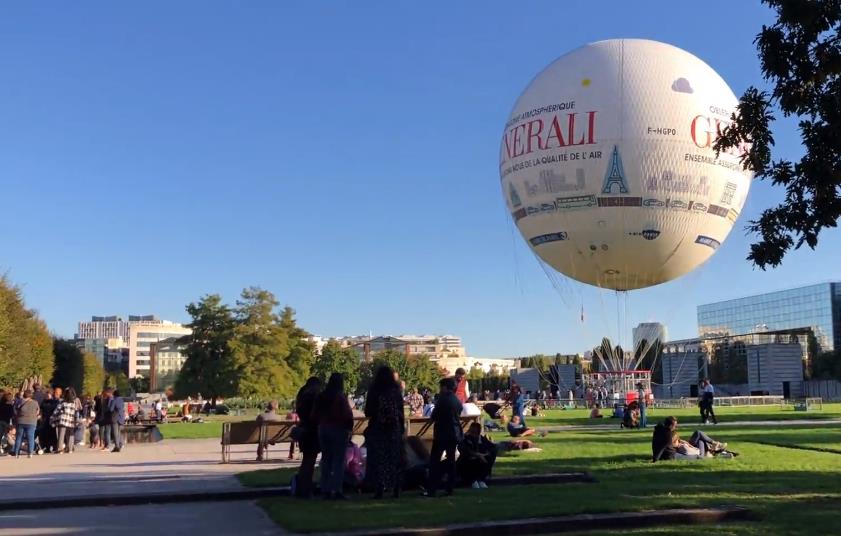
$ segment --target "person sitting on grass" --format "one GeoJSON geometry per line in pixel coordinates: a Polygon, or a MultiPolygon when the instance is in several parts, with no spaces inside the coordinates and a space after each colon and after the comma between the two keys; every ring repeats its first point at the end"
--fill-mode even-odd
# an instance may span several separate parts
{"type": "Polygon", "coordinates": [[[530,436],[534,434],[535,430],[527,427],[522,423],[519,415],[514,415],[511,419],[507,426],[507,431],[511,437],[525,437],[530,436]]]}
{"type": "Polygon", "coordinates": [[[638,402],[634,401],[628,404],[624,412],[621,428],[626,428],[635,429],[639,428],[639,407],[638,402]]]}
{"type": "Polygon", "coordinates": [[[344,486],[357,493],[361,492],[363,482],[365,475],[365,460],[362,455],[361,448],[350,440],[346,449],[345,461],[345,467],[344,486]]]}
{"type": "Polygon", "coordinates": [[[727,443],[718,442],[700,430],[694,432],[688,441],[682,440],[677,432],[677,419],[670,415],[661,423],[656,425],[652,437],[652,448],[653,462],[674,459],[680,456],[698,458],[712,457],[719,454],[726,454],[730,457],[737,455],[726,451],[727,443]]]}
{"type": "Polygon", "coordinates": [[[470,425],[466,434],[458,446],[457,472],[461,480],[475,489],[482,489],[487,488],[486,480],[490,477],[493,465],[496,458],[496,445],[487,438],[481,435],[482,427],[477,421],[470,425]]]}
{"type": "Polygon", "coordinates": [[[416,436],[407,436],[404,442],[404,468],[402,476],[402,489],[406,490],[409,489],[422,488],[428,481],[428,473],[430,458],[430,453],[426,446],[421,439],[416,436]]]}
{"type": "Polygon", "coordinates": [[[600,410],[600,404],[594,404],[590,413],[590,418],[593,419],[600,419],[604,417],[600,410]]]}

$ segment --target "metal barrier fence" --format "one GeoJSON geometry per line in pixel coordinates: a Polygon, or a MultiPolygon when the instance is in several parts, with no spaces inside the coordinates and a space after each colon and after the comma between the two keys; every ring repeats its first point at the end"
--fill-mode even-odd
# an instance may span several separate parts
{"type": "MultiPolygon", "coordinates": [[[[746,396],[714,397],[714,406],[730,407],[729,406],[739,407],[746,406],[765,406],[780,405],[784,403],[784,396],[746,396]]],[[[671,408],[684,408],[697,406],[698,402],[697,398],[666,399],[655,400],[654,407],[671,408]]]]}
{"type": "MultiPolygon", "coordinates": [[[[791,399],[786,399],[780,395],[770,395],[766,396],[742,396],[714,397],[714,405],[721,407],[777,406],[796,405],[804,403],[810,408],[817,407],[822,410],[822,398],[818,397],[791,399]]],[[[586,401],[581,399],[570,400],[566,399],[557,399],[537,400],[531,399],[527,401],[527,405],[537,404],[540,408],[553,409],[589,409],[586,401]]],[[[684,397],[677,399],[654,399],[653,408],[671,409],[676,408],[689,408],[698,406],[698,398],[693,397],[689,398],[684,397]]],[[[619,399],[608,399],[599,402],[602,408],[609,409],[616,403],[623,404],[625,400],[619,399]]],[[[486,401],[496,403],[505,406],[505,401],[486,401]]],[[[481,406],[487,402],[481,401],[477,403],[481,406]]]]}

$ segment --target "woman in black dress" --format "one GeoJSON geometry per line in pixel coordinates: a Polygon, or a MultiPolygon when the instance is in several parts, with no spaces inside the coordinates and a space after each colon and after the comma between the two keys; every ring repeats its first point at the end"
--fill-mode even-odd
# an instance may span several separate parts
{"type": "Polygon", "coordinates": [[[405,428],[403,401],[400,386],[395,380],[393,370],[385,365],[376,370],[374,379],[367,395],[365,413],[369,423],[365,433],[367,452],[367,461],[366,478],[375,491],[375,499],[381,499],[385,490],[392,490],[395,498],[399,497],[402,476],[404,448],[403,439],[405,428]]]}

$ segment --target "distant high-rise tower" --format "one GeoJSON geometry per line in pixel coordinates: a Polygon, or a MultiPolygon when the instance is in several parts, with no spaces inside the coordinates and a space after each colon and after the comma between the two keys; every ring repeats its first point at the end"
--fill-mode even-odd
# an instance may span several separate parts
{"type": "Polygon", "coordinates": [[[667,342],[668,333],[666,326],[658,322],[648,322],[638,324],[633,330],[633,350],[637,349],[639,345],[644,339],[648,345],[652,345],[655,340],[659,340],[661,344],[667,342]]]}

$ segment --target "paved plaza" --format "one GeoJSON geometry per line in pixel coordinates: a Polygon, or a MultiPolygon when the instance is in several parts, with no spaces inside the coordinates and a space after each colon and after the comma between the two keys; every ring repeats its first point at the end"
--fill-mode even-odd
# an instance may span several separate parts
{"type": "MultiPolygon", "coordinates": [[[[285,449],[274,447],[270,454],[277,461],[254,463],[255,446],[242,446],[233,450],[232,457],[235,463],[221,464],[219,439],[190,439],[186,440],[165,440],[156,444],[127,445],[122,452],[114,454],[79,446],[74,454],[32,456],[16,459],[10,456],[0,457],[0,482],[9,493],[0,502],[29,499],[54,499],[99,496],[141,496],[150,494],[235,491],[244,489],[233,475],[246,470],[275,468],[291,465],[285,459],[285,449]]],[[[204,534],[276,534],[278,529],[254,503],[249,501],[66,508],[17,511],[0,511],[0,535],[63,534],[87,534],[111,529],[121,534],[148,534],[198,532],[204,534]]]]}
{"type": "Polygon", "coordinates": [[[69,535],[97,535],[110,534],[151,536],[160,534],[241,535],[275,535],[283,533],[266,515],[262,510],[249,501],[220,502],[76,508],[0,512],[0,536],[69,535]]]}

